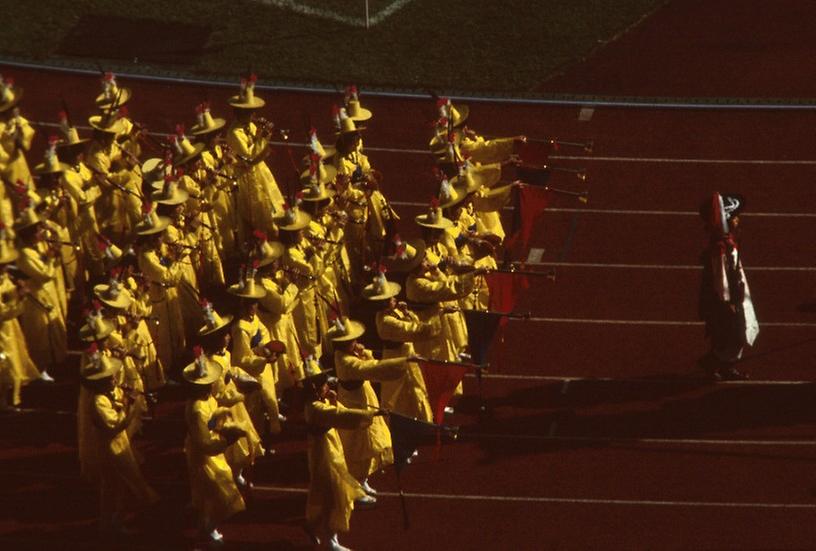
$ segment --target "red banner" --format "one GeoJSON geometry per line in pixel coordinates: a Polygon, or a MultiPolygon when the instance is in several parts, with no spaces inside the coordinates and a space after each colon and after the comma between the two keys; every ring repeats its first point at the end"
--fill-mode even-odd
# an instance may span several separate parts
{"type": "Polygon", "coordinates": [[[506,239],[505,248],[512,253],[513,258],[524,261],[529,251],[529,244],[535,222],[550,204],[551,200],[551,193],[545,188],[540,186],[520,185],[515,188],[515,209],[513,223],[513,234],[506,239]]]}
{"type": "Polygon", "coordinates": [[[430,361],[418,361],[419,365],[422,371],[431,407],[434,414],[434,422],[440,425],[443,421],[444,415],[444,409],[448,404],[458,386],[469,368],[465,365],[455,363],[449,364],[430,361]]]}

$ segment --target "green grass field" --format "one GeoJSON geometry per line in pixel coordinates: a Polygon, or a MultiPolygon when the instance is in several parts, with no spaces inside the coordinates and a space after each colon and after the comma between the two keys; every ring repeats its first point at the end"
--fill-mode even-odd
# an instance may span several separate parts
{"type": "MultiPolygon", "coordinates": [[[[666,0],[620,0],[613,2],[598,0],[413,0],[377,26],[368,30],[267,5],[256,0],[176,0],[172,2],[137,0],[38,0],[34,2],[0,0],[0,7],[7,16],[0,38],[0,56],[75,64],[99,63],[109,69],[133,72],[172,71],[183,75],[234,78],[251,67],[262,81],[339,85],[352,82],[371,87],[524,95],[535,95],[535,90],[550,75],[589,54],[594,48],[622,31],[666,0]],[[81,18],[94,15],[146,20],[138,36],[122,39],[138,59],[140,48],[155,49],[160,42],[174,44],[174,36],[152,36],[150,21],[183,23],[207,28],[203,45],[186,60],[155,58],[147,63],[111,53],[113,48],[102,48],[81,59],[64,54],[73,45],[67,39],[81,18]]],[[[336,10],[358,8],[355,17],[363,16],[363,0],[302,0],[306,4],[336,10]]],[[[390,0],[371,0],[372,14],[390,5],[390,0]]]]}

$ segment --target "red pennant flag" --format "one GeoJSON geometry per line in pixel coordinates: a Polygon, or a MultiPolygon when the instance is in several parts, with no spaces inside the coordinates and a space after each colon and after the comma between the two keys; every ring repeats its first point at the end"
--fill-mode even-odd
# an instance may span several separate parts
{"type": "Polygon", "coordinates": [[[435,361],[419,361],[428,394],[429,401],[433,411],[435,423],[441,424],[444,416],[444,411],[455,391],[468,369],[466,365],[454,363],[448,365],[435,361]]]}
{"type": "Polygon", "coordinates": [[[507,240],[505,245],[507,250],[511,251],[514,257],[523,261],[527,256],[529,249],[529,244],[535,222],[550,204],[551,200],[551,193],[545,188],[538,186],[521,185],[515,187],[515,207],[513,223],[513,233],[507,240]]]}
{"type": "MultiPolygon", "coordinates": [[[[529,279],[526,275],[509,272],[493,272],[485,275],[490,293],[490,311],[513,312],[519,296],[522,292],[530,287],[529,279]]],[[[498,340],[500,344],[504,343],[506,326],[509,318],[503,317],[498,322],[498,340]]],[[[494,351],[492,364],[497,371],[501,370],[501,351],[496,347],[494,351]]]]}

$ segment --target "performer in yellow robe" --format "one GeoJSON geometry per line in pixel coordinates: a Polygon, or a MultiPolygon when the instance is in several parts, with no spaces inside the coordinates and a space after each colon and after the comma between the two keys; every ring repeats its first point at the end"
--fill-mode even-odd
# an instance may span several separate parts
{"type": "MultiPolygon", "coordinates": [[[[21,183],[33,190],[33,181],[25,155],[30,149],[36,132],[31,125],[21,114],[18,105],[23,96],[23,89],[14,84],[13,78],[8,77],[4,78],[0,74],[0,177],[11,184],[21,183]]],[[[5,186],[0,186],[0,219],[10,221],[14,218],[12,198],[6,196],[5,186]]]]}
{"type": "Polygon", "coordinates": [[[296,381],[304,378],[304,361],[301,356],[301,349],[292,313],[300,300],[298,288],[280,268],[280,259],[284,252],[282,243],[268,241],[265,234],[256,234],[256,251],[253,255],[258,261],[260,279],[259,283],[266,293],[259,300],[259,317],[269,332],[272,339],[284,342],[285,352],[279,355],[275,374],[279,391],[293,387],[296,381]]]}
{"type": "Polygon", "coordinates": [[[336,394],[327,387],[325,372],[310,374],[303,382],[305,401],[305,417],[308,433],[308,459],[310,480],[306,506],[306,519],[308,528],[317,543],[336,551],[347,549],[339,544],[337,533],[347,532],[355,502],[366,498],[365,490],[349,472],[341,439],[337,429],[352,430],[365,430],[370,427],[375,417],[382,414],[383,410],[347,408],[338,402],[336,394]]]}
{"type": "Polygon", "coordinates": [[[254,113],[265,105],[264,100],[254,95],[254,79],[243,80],[240,94],[229,99],[229,103],[233,108],[236,119],[227,132],[227,143],[239,161],[235,174],[238,179],[238,209],[241,220],[252,228],[272,233],[274,229],[273,218],[283,210],[284,199],[273,175],[264,160],[269,152],[269,140],[272,129],[271,124],[263,124],[259,127],[252,120],[254,113]]]}
{"type": "Polygon", "coordinates": [[[260,382],[260,390],[248,397],[247,406],[257,432],[263,436],[280,433],[282,417],[279,412],[276,387],[276,381],[273,366],[277,360],[277,354],[282,351],[283,345],[280,341],[272,341],[270,334],[258,316],[258,300],[264,296],[265,292],[261,286],[257,285],[255,278],[257,268],[248,268],[241,275],[240,283],[230,286],[227,292],[241,298],[240,314],[232,329],[232,356],[235,364],[260,382]]]}
{"type": "Polygon", "coordinates": [[[42,242],[38,236],[43,222],[30,206],[24,210],[15,224],[15,230],[21,244],[21,253],[17,263],[19,269],[28,278],[26,282],[29,292],[25,299],[20,323],[27,340],[32,359],[41,371],[41,378],[47,381],[52,379],[47,370],[62,363],[66,355],[67,341],[65,315],[62,298],[57,288],[59,267],[56,258],[59,253],[54,247],[42,242]]]}
{"type": "Polygon", "coordinates": [[[232,421],[246,433],[225,450],[225,457],[233,472],[234,478],[239,487],[247,487],[249,484],[245,476],[245,470],[251,468],[257,457],[262,456],[264,452],[259,435],[255,429],[245,405],[245,395],[241,388],[247,385],[246,392],[255,391],[256,380],[238,367],[232,365],[231,355],[228,349],[231,339],[229,328],[233,319],[231,315],[220,316],[209,302],[204,299],[202,306],[205,323],[198,331],[201,342],[201,347],[207,359],[218,364],[221,369],[221,375],[213,387],[213,394],[219,406],[229,408],[232,421]]]}
{"type": "Polygon", "coordinates": [[[127,429],[135,412],[131,397],[115,384],[115,378],[122,368],[122,362],[108,353],[97,349],[95,344],[84,353],[81,363],[82,384],[78,406],[78,449],[83,477],[100,487],[100,530],[126,534],[125,515],[129,510],[138,512],[155,503],[159,498],[144,479],[130,444],[127,429]]]}
{"type": "Polygon", "coordinates": [[[181,280],[182,274],[180,265],[171,258],[163,254],[161,244],[162,234],[170,224],[169,218],[158,216],[152,206],[148,204],[149,209],[136,229],[139,238],[137,242],[138,254],[138,264],[142,275],[150,287],[149,292],[153,312],[158,322],[149,326],[159,359],[165,370],[172,370],[175,360],[181,356],[185,347],[185,338],[184,321],[179,300],[177,287],[181,280]]]}
{"type": "Polygon", "coordinates": [[[222,376],[220,364],[207,358],[201,351],[193,363],[184,368],[183,377],[189,384],[190,397],[185,405],[185,416],[187,427],[185,447],[193,505],[198,517],[198,524],[201,536],[211,543],[223,542],[223,536],[217,528],[224,520],[245,509],[245,503],[238,489],[231,469],[224,454],[226,450],[247,433],[232,422],[230,408],[219,407],[213,393],[213,386],[222,376]]]}
{"type": "Polygon", "coordinates": [[[0,411],[17,406],[21,403],[21,388],[41,375],[31,359],[18,319],[23,309],[22,294],[26,292],[16,286],[7,273],[6,267],[17,259],[18,254],[4,235],[5,229],[0,227],[0,278],[0,411]]]}
{"type": "MultiPolygon", "coordinates": [[[[395,380],[403,376],[407,367],[408,356],[401,356],[380,360],[375,360],[372,353],[356,341],[365,331],[365,327],[359,322],[345,318],[338,318],[327,335],[335,345],[334,359],[335,369],[339,382],[338,399],[341,404],[348,408],[379,410],[380,405],[376,395],[369,381],[395,380]]],[[[394,462],[390,432],[385,422],[381,419],[375,419],[367,429],[339,430],[349,471],[363,486],[369,494],[377,493],[367,482],[369,475],[394,462]]],[[[375,501],[371,495],[362,499],[363,504],[375,501]]]]}
{"type": "MultiPolygon", "coordinates": [[[[441,332],[438,317],[423,321],[402,302],[398,302],[396,297],[401,291],[401,285],[386,280],[383,272],[378,272],[372,283],[364,288],[362,294],[365,299],[382,305],[382,309],[377,312],[375,320],[378,335],[383,343],[382,359],[388,359],[398,357],[412,357],[416,355],[413,342],[427,340],[441,332]]],[[[426,421],[432,421],[433,417],[422,373],[416,362],[409,362],[403,375],[396,380],[382,380],[380,394],[383,407],[409,417],[426,421]]]]}

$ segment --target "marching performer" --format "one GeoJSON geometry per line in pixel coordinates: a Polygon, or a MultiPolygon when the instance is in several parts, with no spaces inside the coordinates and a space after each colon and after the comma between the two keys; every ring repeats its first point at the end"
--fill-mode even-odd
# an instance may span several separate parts
{"type": "Polygon", "coordinates": [[[741,195],[714,193],[712,198],[701,205],[700,213],[706,225],[710,240],[709,245],[702,255],[703,272],[700,291],[700,317],[705,321],[706,335],[711,341],[711,350],[701,361],[703,367],[716,379],[744,379],[748,376],[737,369],[735,364],[741,359],[745,345],[752,346],[759,332],[759,328],[742,262],[739,245],[740,214],[745,202],[741,195]]]}
{"type": "Polygon", "coordinates": [[[233,472],[234,479],[240,488],[249,486],[244,474],[264,452],[259,435],[255,429],[245,405],[245,395],[261,390],[259,382],[239,368],[232,365],[231,355],[228,349],[231,340],[229,328],[233,319],[231,315],[220,316],[209,301],[202,299],[205,323],[199,330],[202,350],[207,359],[217,363],[221,369],[221,377],[214,383],[213,392],[219,406],[229,408],[231,417],[235,424],[246,433],[225,450],[225,457],[233,472]]]}
{"type": "Polygon", "coordinates": [[[218,362],[209,359],[198,349],[195,361],[183,369],[182,376],[187,383],[190,397],[185,405],[185,416],[187,427],[187,436],[184,447],[188,466],[193,506],[197,513],[200,535],[210,543],[223,542],[223,535],[216,529],[224,520],[245,509],[245,502],[236,484],[232,471],[225,456],[225,451],[247,433],[232,421],[230,408],[219,406],[213,394],[213,386],[222,376],[222,368],[218,362]]]}
{"type": "Polygon", "coordinates": [[[254,94],[256,76],[252,75],[247,79],[242,79],[240,94],[229,99],[229,103],[233,108],[235,119],[227,133],[227,143],[239,162],[235,174],[238,178],[238,209],[240,218],[247,226],[273,234],[275,229],[273,217],[282,212],[284,200],[277,183],[265,160],[270,152],[270,139],[275,126],[263,119],[257,119],[260,127],[253,120],[254,114],[265,105],[265,101],[254,94]]]}
{"type": "Polygon", "coordinates": [[[12,280],[7,269],[18,257],[18,251],[13,248],[13,243],[6,236],[6,229],[0,222],[0,412],[19,406],[21,402],[21,390],[23,386],[40,377],[40,373],[32,360],[18,319],[23,309],[23,298],[28,291],[20,283],[12,280]]]}
{"type": "MultiPolygon", "coordinates": [[[[100,490],[100,531],[123,535],[130,533],[125,522],[127,511],[139,512],[158,502],[158,496],[144,479],[131,446],[127,430],[137,412],[132,395],[122,390],[115,381],[123,366],[122,361],[94,343],[83,354],[80,367],[82,382],[78,407],[78,443],[79,459],[83,477],[98,486],[100,490]]],[[[99,327],[93,338],[100,337],[108,330],[99,327]]]]}
{"type": "Polygon", "coordinates": [[[368,499],[365,490],[350,472],[347,465],[343,445],[337,429],[355,431],[368,430],[377,417],[384,414],[383,410],[375,409],[347,408],[338,401],[337,394],[328,388],[326,371],[309,374],[302,382],[305,399],[305,419],[307,426],[308,441],[309,489],[306,506],[306,518],[307,526],[316,543],[332,551],[349,551],[338,542],[338,533],[349,531],[350,518],[356,501],[368,499]]]}
{"type": "MultiPolygon", "coordinates": [[[[334,358],[335,370],[339,381],[338,402],[348,408],[377,411],[381,407],[370,381],[396,380],[402,377],[407,368],[408,356],[400,356],[379,360],[374,359],[373,353],[365,348],[356,340],[365,333],[365,327],[359,322],[344,317],[336,319],[327,336],[335,347],[334,358]]],[[[357,500],[357,504],[370,505],[376,502],[376,491],[368,483],[368,476],[394,462],[390,431],[383,419],[376,418],[369,427],[349,430],[344,428],[339,431],[349,472],[360,482],[368,495],[357,500]]]]}
{"type": "MultiPolygon", "coordinates": [[[[398,283],[388,281],[385,277],[385,267],[381,266],[370,285],[366,286],[362,292],[364,298],[382,306],[381,310],[377,312],[375,320],[378,335],[383,343],[382,358],[387,359],[397,357],[412,357],[416,355],[413,342],[427,340],[439,334],[440,328],[438,317],[423,322],[404,302],[396,300],[402,288],[398,283]]],[[[380,393],[383,407],[390,411],[394,411],[408,417],[431,422],[433,417],[422,373],[416,362],[409,362],[403,376],[394,380],[382,380],[380,393]]]]}

